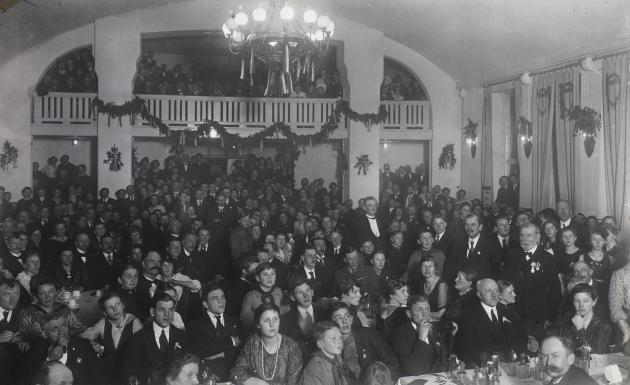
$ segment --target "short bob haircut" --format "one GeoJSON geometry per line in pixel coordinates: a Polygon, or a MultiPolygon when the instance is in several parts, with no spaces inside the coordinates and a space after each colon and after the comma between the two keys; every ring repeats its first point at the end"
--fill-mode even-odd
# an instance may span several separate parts
{"type": "Polygon", "coordinates": [[[406,286],[407,286],[405,282],[400,280],[394,280],[391,280],[386,283],[386,291],[385,293],[388,299],[389,298],[397,293],[397,291],[406,286]]]}
{"type": "Polygon", "coordinates": [[[588,294],[591,298],[593,301],[597,300],[597,294],[594,288],[586,283],[580,283],[576,285],[575,285],[571,291],[571,299],[573,299],[577,293],[584,293],[588,294]]]}
{"type": "Polygon", "coordinates": [[[254,319],[256,324],[259,324],[261,318],[263,314],[267,311],[273,311],[280,315],[280,310],[278,306],[276,304],[272,303],[263,303],[256,308],[254,312],[254,319]]]}
{"type": "Polygon", "coordinates": [[[187,353],[185,354],[177,353],[168,360],[167,364],[163,366],[163,373],[161,377],[163,377],[163,383],[166,384],[178,377],[182,369],[185,365],[192,364],[200,365],[200,361],[195,355],[187,353]]]}

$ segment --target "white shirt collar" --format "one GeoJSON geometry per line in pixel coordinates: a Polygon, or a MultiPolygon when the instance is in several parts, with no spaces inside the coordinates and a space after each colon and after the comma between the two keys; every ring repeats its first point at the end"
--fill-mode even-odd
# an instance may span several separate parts
{"type": "Polygon", "coordinates": [[[10,318],[6,320],[8,323],[12,316],[12,310],[8,310],[1,307],[0,308],[0,320],[3,320],[4,318],[4,312],[7,311],[9,312],[8,317],[10,318]]]}
{"type": "Polygon", "coordinates": [[[562,219],[560,222],[562,227],[563,226],[570,226],[571,224],[571,218],[569,218],[563,221],[562,219]]]}
{"type": "Polygon", "coordinates": [[[529,250],[525,250],[525,252],[528,252],[532,254],[533,255],[534,255],[536,251],[538,246],[536,244],[534,247],[529,250]]]}
{"type": "Polygon", "coordinates": [[[158,346],[159,348],[159,339],[161,335],[162,330],[164,330],[167,339],[170,343],[170,325],[165,328],[160,327],[157,323],[153,322],[152,321],[152,325],[155,339],[158,346]]]}
{"type": "Polygon", "coordinates": [[[305,318],[307,313],[310,315],[314,322],[313,307],[311,304],[307,309],[306,307],[306,309],[301,306],[298,305],[297,308],[302,318],[305,318]]]}
{"type": "Polygon", "coordinates": [[[208,316],[209,314],[210,319],[216,329],[217,325],[218,319],[220,317],[223,319],[222,326],[225,326],[225,321],[223,313],[222,313],[219,315],[218,316],[211,312],[212,311],[207,311],[208,316]]]}
{"type": "Polygon", "coordinates": [[[498,313],[496,307],[491,307],[482,302],[480,302],[483,308],[490,320],[492,320],[491,311],[494,311],[495,315],[497,318],[498,321],[498,313]]]}
{"type": "Polygon", "coordinates": [[[474,238],[468,238],[468,247],[470,244],[470,242],[473,242],[473,248],[475,248],[479,240],[480,236],[480,234],[479,234],[474,238]]]}

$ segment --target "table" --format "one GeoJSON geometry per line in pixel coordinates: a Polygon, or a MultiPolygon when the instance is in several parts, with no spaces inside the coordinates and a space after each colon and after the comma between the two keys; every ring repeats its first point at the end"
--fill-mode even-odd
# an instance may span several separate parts
{"type": "MultiPolygon", "coordinates": [[[[614,364],[618,365],[624,377],[624,381],[616,384],[620,385],[629,383],[630,363],[630,357],[626,356],[620,353],[602,355],[594,354],[592,356],[591,368],[588,373],[601,385],[614,385],[607,382],[604,373],[604,367],[614,364]]],[[[462,382],[450,380],[447,373],[434,373],[417,376],[401,377],[396,383],[396,385],[432,385],[436,384],[445,385],[461,385],[462,382]]],[[[543,383],[532,378],[525,379],[508,376],[501,367],[500,385],[542,385],[543,383]]],[[[472,378],[473,370],[466,370],[467,379],[464,379],[463,385],[468,385],[472,384],[472,378]]]]}

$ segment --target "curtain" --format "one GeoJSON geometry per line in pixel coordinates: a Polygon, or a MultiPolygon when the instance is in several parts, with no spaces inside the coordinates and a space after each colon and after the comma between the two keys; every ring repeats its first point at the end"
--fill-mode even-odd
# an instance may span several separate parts
{"type": "Polygon", "coordinates": [[[575,138],[573,134],[573,122],[568,118],[570,109],[574,106],[580,106],[580,69],[576,66],[572,66],[553,72],[555,76],[556,109],[555,114],[555,139],[556,149],[555,153],[556,157],[556,185],[558,189],[556,193],[556,199],[565,199],[574,207],[575,175],[575,138]]]}
{"type": "Polygon", "coordinates": [[[532,98],[533,147],[532,151],[533,175],[532,187],[533,205],[534,213],[548,207],[555,207],[555,193],[553,173],[553,148],[552,146],[555,91],[555,73],[543,73],[534,76],[532,98]]]}
{"type": "Polygon", "coordinates": [[[605,167],[606,192],[607,204],[611,213],[616,218],[622,229],[628,229],[628,217],[630,213],[630,208],[624,206],[624,201],[630,201],[630,175],[626,175],[630,163],[628,159],[630,142],[630,110],[629,105],[630,83],[630,54],[612,56],[603,59],[603,128],[605,167]]]}
{"type": "Polygon", "coordinates": [[[492,125],[491,92],[489,88],[485,86],[484,91],[482,126],[480,138],[481,166],[481,177],[482,199],[483,205],[492,206],[494,202],[493,181],[492,169],[493,165],[492,160],[492,125]]]}

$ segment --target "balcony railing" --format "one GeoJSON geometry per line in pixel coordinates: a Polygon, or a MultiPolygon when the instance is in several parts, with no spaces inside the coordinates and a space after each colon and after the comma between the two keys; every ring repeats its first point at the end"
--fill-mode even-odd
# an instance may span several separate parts
{"type": "Polygon", "coordinates": [[[46,125],[50,124],[57,125],[89,125],[93,124],[91,103],[96,94],[86,93],[51,93],[41,97],[34,94],[33,101],[33,123],[36,124],[46,125]]]}
{"type": "MultiPolygon", "coordinates": [[[[313,128],[318,129],[327,122],[336,105],[336,99],[272,98],[245,98],[167,95],[137,95],[145,101],[149,112],[171,127],[184,127],[201,123],[207,120],[215,120],[228,127],[259,128],[278,122],[283,122],[294,129],[313,128]]],[[[90,103],[96,95],[77,93],[51,93],[45,96],[33,96],[33,123],[37,125],[94,125],[90,103]]],[[[426,101],[383,101],[388,113],[383,128],[388,129],[430,129],[430,103],[426,101]]],[[[145,124],[139,118],[135,124],[145,124]]]]}

